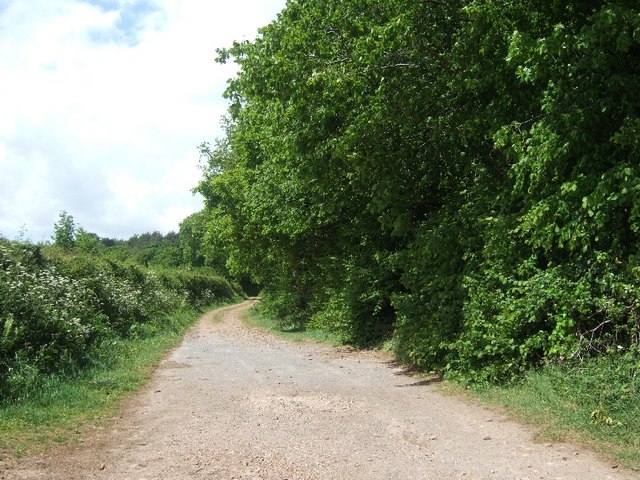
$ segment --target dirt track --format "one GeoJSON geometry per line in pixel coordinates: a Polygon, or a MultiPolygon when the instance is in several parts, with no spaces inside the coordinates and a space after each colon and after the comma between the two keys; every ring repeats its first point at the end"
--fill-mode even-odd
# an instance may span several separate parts
{"type": "Polygon", "coordinates": [[[338,349],[310,343],[295,344],[243,326],[238,315],[252,304],[248,302],[206,315],[159,368],[149,385],[130,402],[110,429],[89,434],[80,447],[62,449],[38,458],[25,458],[0,474],[0,479],[279,479],[493,479],[636,479],[640,478],[573,446],[534,443],[532,430],[515,424],[497,414],[439,394],[431,381],[413,377],[382,355],[338,349]]]}

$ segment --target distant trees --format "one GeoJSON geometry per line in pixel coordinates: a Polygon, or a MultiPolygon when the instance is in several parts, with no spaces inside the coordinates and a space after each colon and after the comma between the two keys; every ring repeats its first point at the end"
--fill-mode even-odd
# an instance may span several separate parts
{"type": "Polygon", "coordinates": [[[275,22],[263,28],[255,42],[239,42],[219,52],[219,61],[235,60],[241,68],[225,93],[230,102],[225,137],[212,148],[203,148],[208,164],[198,190],[206,199],[206,229],[196,235],[203,248],[218,251],[233,274],[247,274],[265,286],[265,306],[290,324],[311,323],[340,333],[346,341],[364,345],[392,336],[399,356],[424,368],[463,372],[474,379],[504,380],[533,365],[637,347],[640,329],[639,272],[640,106],[640,9],[634,1],[578,2],[488,1],[447,0],[440,2],[349,0],[338,2],[290,2],[275,22]]]}
{"type": "Polygon", "coordinates": [[[183,262],[192,266],[203,266],[205,262],[204,249],[204,239],[206,232],[206,219],[204,218],[205,212],[198,212],[187,217],[180,223],[180,244],[183,256],[183,262]]]}
{"type": "Polygon", "coordinates": [[[99,236],[93,233],[88,232],[81,227],[79,227],[76,234],[75,241],[75,246],[80,250],[89,253],[97,253],[103,249],[103,244],[99,236]]]}
{"type": "Polygon", "coordinates": [[[207,217],[205,212],[198,212],[184,219],[181,224],[179,233],[171,231],[165,234],[156,231],[137,234],[125,240],[102,238],[77,225],[72,215],[63,210],[54,226],[53,244],[65,250],[75,249],[87,253],[100,253],[118,260],[131,260],[142,265],[168,268],[179,267],[191,268],[208,267],[223,275],[227,273],[226,260],[222,251],[213,251],[204,241],[207,228],[207,217]]]}

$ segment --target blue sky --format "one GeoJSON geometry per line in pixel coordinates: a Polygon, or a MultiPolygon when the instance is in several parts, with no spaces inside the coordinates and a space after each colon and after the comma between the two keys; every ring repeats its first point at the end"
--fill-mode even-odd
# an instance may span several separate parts
{"type": "Polygon", "coordinates": [[[181,219],[202,208],[202,200],[190,192],[200,178],[197,145],[221,136],[220,120],[227,107],[222,94],[235,66],[215,64],[215,48],[229,46],[233,40],[254,39],[258,28],[272,21],[285,5],[287,0],[0,0],[0,183],[0,235],[15,239],[23,230],[32,241],[48,241],[59,212],[66,209],[84,229],[107,237],[126,238],[136,233],[176,230],[181,219]]]}
{"type": "Polygon", "coordinates": [[[85,0],[85,3],[98,7],[105,13],[113,12],[117,13],[117,17],[109,29],[104,29],[96,30],[92,35],[93,39],[98,42],[112,42],[130,47],[134,47],[142,41],[145,23],[152,15],[162,15],[163,11],[157,4],[149,0],[137,0],[126,2],[115,0],[85,0]]]}

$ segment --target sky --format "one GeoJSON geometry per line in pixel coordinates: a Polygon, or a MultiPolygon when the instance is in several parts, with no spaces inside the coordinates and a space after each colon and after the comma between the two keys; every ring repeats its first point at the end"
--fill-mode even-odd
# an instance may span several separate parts
{"type": "Polygon", "coordinates": [[[198,144],[224,136],[220,123],[228,103],[222,96],[228,79],[234,75],[235,65],[215,64],[215,49],[230,46],[234,40],[254,40],[259,27],[269,24],[285,6],[287,0],[0,0],[0,237],[50,242],[54,224],[63,210],[72,216],[76,225],[102,237],[125,239],[140,233],[178,231],[181,220],[204,207],[202,198],[192,193],[200,178],[198,144]]]}

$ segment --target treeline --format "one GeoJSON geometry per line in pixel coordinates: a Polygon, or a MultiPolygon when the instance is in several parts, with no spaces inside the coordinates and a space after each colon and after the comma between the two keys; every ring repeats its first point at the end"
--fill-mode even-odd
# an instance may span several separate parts
{"type": "Polygon", "coordinates": [[[52,376],[67,377],[76,375],[100,362],[104,362],[103,351],[113,351],[112,346],[132,338],[146,338],[158,332],[183,326],[175,323],[174,314],[193,309],[198,309],[240,298],[245,294],[237,283],[229,281],[210,267],[193,267],[184,262],[180,266],[166,261],[176,244],[173,234],[165,236],[158,234],[136,236],[127,242],[116,242],[108,247],[96,236],[76,227],[71,216],[63,211],[54,228],[53,244],[37,244],[0,238],[0,403],[16,401],[33,393],[52,376]],[[151,250],[157,253],[152,257],[144,256],[151,250]]]}
{"type": "Polygon", "coordinates": [[[219,62],[234,60],[241,67],[225,93],[230,102],[225,137],[214,146],[202,145],[209,162],[198,190],[207,201],[199,223],[205,250],[223,252],[226,265],[235,274],[248,274],[265,288],[265,308],[290,325],[309,324],[339,333],[346,342],[367,346],[391,338],[399,357],[422,368],[460,374],[470,379],[500,381],[547,362],[576,362],[599,354],[637,358],[640,326],[640,196],[640,7],[636,0],[586,1],[401,0],[290,0],[276,21],[260,30],[259,38],[219,51],[219,62]]]}
{"type": "Polygon", "coordinates": [[[126,240],[122,240],[106,238],[101,238],[100,242],[105,247],[103,251],[107,252],[113,256],[119,256],[122,258],[131,258],[143,265],[148,266],[174,267],[189,266],[193,266],[183,254],[183,247],[180,242],[178,233],[171,231],[164,235],[157,231],[140,234],[136,234],[126,240]]]}
{"type": "Polygon", "coordinates": [[[98,253],[113,259],[136,262],[147,267],[172,268],[193,268],[206,267],[224,276],[228,273],[222,252],[211,252],[203,245],[205,231],[204,212],[196,213],[185,218],[180,224],[179,232],[171,231],[165,234],[156,231],[133,235],[128,239],[120,239],[100,236],[86,230],[81,226],[76,224],[74,217],[66,211],[61,211],[58,220],[54,225],[54,232],[51,239],[53,244],[64,249],[74,249],[86,253],[98,253]]]}

